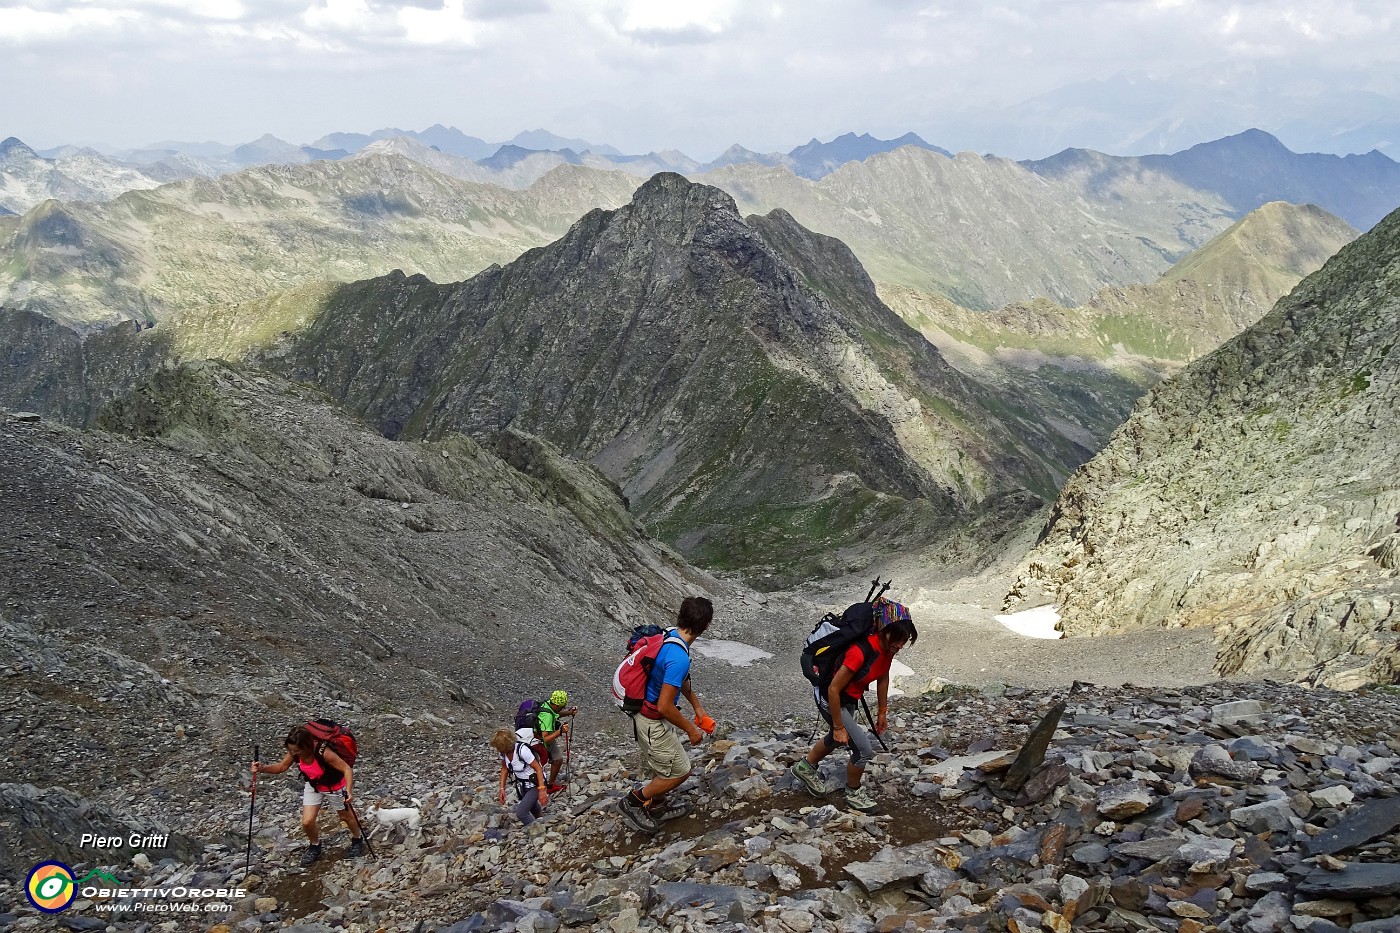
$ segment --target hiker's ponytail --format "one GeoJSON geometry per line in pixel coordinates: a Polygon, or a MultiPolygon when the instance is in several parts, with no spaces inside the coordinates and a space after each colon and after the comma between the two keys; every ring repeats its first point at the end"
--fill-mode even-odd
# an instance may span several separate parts
{"type": "Polygon", "coordinates": [[[912,645],[917,639],[918,633],[911,619],[905,618],[900,618],[890,623],[880,630],[880,635],[885,645],[898,642],[912,645]]]}

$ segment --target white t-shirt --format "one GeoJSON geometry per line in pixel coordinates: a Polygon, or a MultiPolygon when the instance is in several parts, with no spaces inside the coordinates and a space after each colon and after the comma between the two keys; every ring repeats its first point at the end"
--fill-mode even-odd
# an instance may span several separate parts
{"type": "Polygon", "coordinates": [[[532,781],[534,777],[534,764],[537,758],[527,743],[517,741],[513,753],[508,762],[508,767],[513,777],[522,781],[532,781]]]}

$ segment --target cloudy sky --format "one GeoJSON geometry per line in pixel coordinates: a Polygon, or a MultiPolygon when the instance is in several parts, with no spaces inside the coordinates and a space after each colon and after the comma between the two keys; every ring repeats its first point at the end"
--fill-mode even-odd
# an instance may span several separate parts
{"type": "Polygon", "coordinates": [[[1393,0],[1243,0],[988,0],[289,0],[0,0],[0,137],[15,135],[38,148],[85,140],[133,147],[165,139],[243,142],[268,133],[306,144],[329,132],[450,125],[494,142],[539,127],[636,152],[673,147],[707,159],[734,142],[768,152],[851,130],[890,137],[911,130],[942,146],[1038,157],[1070,143],[1110,150],[1161,148],[1261,125],[1296,149],[1361,150],[1400,135],[1400,18],[1393,0]]]}

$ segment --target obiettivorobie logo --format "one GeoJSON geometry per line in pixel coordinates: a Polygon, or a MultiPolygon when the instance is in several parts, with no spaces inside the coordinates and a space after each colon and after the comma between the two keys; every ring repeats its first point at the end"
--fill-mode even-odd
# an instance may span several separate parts
{"type": "Polygon", "coordinates": [[[227,901],[247,896],[244,888],[204,888],[179,885],[169,887],[131,888],[108,873],[95,869],[75,881],[72,869],[60,861],[45,861],[32,868],[26,883],[26,895],[35,908],[43,912],[53,914],[67,909],[80,894],[83,898],[143,899],[137,902],[124,904],[122,909],[137,911],[197,911],[216,912],[232,909],[227,901]],[[149,900],[171,898],[185,903],[153,903],[149,900]],[[208,900],[202,904],[189,903],[189,899],[208,900]]]}
{"type": "Polygon", "coordinates": [[[76,882],[71,868],[62,862],[48,861],[36,865],[29,874],[26,884],[26,895],[33,906],[44,913],[59,913],[71,905],[79,889],[95,879],[115,887],[121,883],[107,873],[95,869],[76,882]]]}

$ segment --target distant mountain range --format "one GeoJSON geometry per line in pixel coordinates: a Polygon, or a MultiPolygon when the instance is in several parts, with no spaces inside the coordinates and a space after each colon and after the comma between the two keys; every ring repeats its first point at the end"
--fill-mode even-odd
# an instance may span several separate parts
{"type": "MultiPolygon", "coordinates": [[[[108,203],[50,202],[18,216],[0,216],[0,304],[39,311],[82,329],[126,318],[150,322],[223,304],[253,300],[315,281],[352,281],[397,268],[452,282],[553,240],[588,209],[618,207],[643,179],[665,168],[662,158],[632,161],[633,175],[592,154],[504,149],[491,168],[402,136],[375,141],[350,158],[264,167],[124,194],[108,203]]],[[[952,158],[912,144],[849,163],[815,181],[797,176],[786,166],[743,163],[689,176],[727,191],[745,213],[789,212],[803,226],[846,242],[882,289],[905,287],[983,312],[1042,297],[1062,306],[1080,306],[1104,288],[1150,283],[1247,213],[1245,207],[1277,185],[1288,199],[1337,206],[1344,214],[1371,216],[1365,191],[1378,203],[1400,203],[1400,174],[1389,160],[1294,156],[1262,134],[1246,134],[1172,157],[1133,159],[1076,151],[1051,162],[1026,164],[965,153],[952,158]],[[1279,163],[1243,188],[1234,161],[1262,148],[1279,163]],[[1199,167],[1212,163],[1229,169],[1213,177],[1199,167]]]]}
{"type": "Polygon", "coordinates": [[[1361,230],[1367,230],[1400,204],[1400,164],[1376,150],[1364,155],[1340,155],[1292,152],[1271,135],[1259,130],[1250,131],[1200,144],[1175,154],[1134,157],[1112,157],[1085,150],[1071,149],[1045,160],[1021,163],[1046,178],[1081,177],[1086,185],[1102,185],[1111,179],[1144,171],[1159,171],[1185,185],[1218,195],[1239,216],[1272,200],[1316,204],[1361,230]]]}
{"type": "MultiPolygon", "coordinates": [[[[667,170],[723,186],[744,204],[754,193],[756,209],[791,205],[764,202],[759,191],[775,182],[759,182],[751,193],[740,180],[732,189],[718,172],[748,167],[782,169],[796,177],[818,183],[842,168],[903,149],[953,156],[912,133],[890,140],[848,133],[825,143],[815,139],[786,153],[758,153],[736,145],[706,164],[674,150],[626,156],[611,147],[534,130],[497,145],[438,124],[423,131],[379,130],[369,134],[335,133],[300,147],[269,135],[242,145],[166,143],[105,156],[93,149],[60,148],[37,153],[13,137],[0,146],[0,209],[19,214],[47,198],[105,201],[123,192],[190,177],[215,177],[252,166],[287,165],[387,153],[405,156],[456,178],[522,190],[559,165],[569,164],[624,172],[642,179],[667,170]]],[[[1167,155],[1116,157],[1084,149],[1067,149],[1050,158],[1019,163],[1036,175],[1076,186],[1092,199],[1111,188],[1130,196],[1137,175],[1157,173],[1191,190],[1215,196],[1233,220],[1267,202],[1315,203],[1363,231],[1400,203],[1400,164],[1378,152],[1346,157],[1314,153],[1294,154],[1268,133],[1252,130],[1167,155]]],[[[798,209],[797,217],[817,229],[846,238],[852,221],[869,220],[857,194],[856,203],[839,205],[838,210],[851,216],[821,220],[821,210],[798,209]]],[[[1209,223],[1194,233],[1184,226],[1181,245],[1154,236],[1168,264],[1222,229],[1209,223]]],[[[1015,296],[959,294],[956,282],[937,285],[969,307],[995,307],[1015,296]]],[[[1087,294],[1073,289],[1044,292],[1060,301],[1081,301],[1087,294]]],[[[1128,229],[1142,226],[1138,219],[1125,217],[1128,229]]],[[[858,234],[849,239],[860,251],[858,234]]]]}
{"type": "Polygon", "coordinates": [[[18,217],[0,217],[0,304],[39,311],[72,327],[87,330],[127,319],[148,323],[257,298],[312,281],[360,279],[396,267],[422,272],[442,281],[454,281],[551,241],[591,208],[624,204],[637,183],[629,176],[564,166],[520,191],[456,180],[399,156],[377,155],[361,159],[266,166],[212,179],[191,180],[126,194],[106,203],[48,201],[18,217]]]}
{"type": "Polygon", "coordinates": [[[505,143],[492,143],[437,124],[421,132],[387,128],[368,133],[331,133],[309,145],[294,145],[269,134],[242,145],[164,141],[140,149],[120,150],[108,148],[62,146],[36,152],[12,137],[5,145],[21,147],[35,159],[52,163],[49,168],[11,169],[0,159],[0,208],[19,214],[49,196],[62,200],[107,200],[124,191],[189,177],[214,177],[257,166],[343,159],[361,152],[400,152],[459,178],[523,189],[558,164],[575,164],[622,171],[645,178],[664,170],[694,175],[728,165],[746,163],[785,166],[801,177],[818,179],[843,164],[908,145],[948,154],[911,133],[890,141],[849,133],[825,143],[815,139],[786,153],[757,153],[736,145],[711,162],[704,164],[676,150],[629,156],[608,145],[561,137],[542,129],[521,133],[505,143]],[[44,172],[62,177],[52,185],[37,184],[27,179],[44,172]],[[123,188],[111,178],[118,174],[133,181],[123,188]]]}
{"type": "Polygon", "coordinates": [[[1145,390],[1255,323],[1284,295],[1358,235],[1356,231],[1320,208],[1274,202],[1257,209],[1175,265],[1154,283],[1102,289],[1078,308],[1065,307],[1045,299],[1016,303],[992,312],[972,312],[943,299],[903,287],[882,287],[881,298],[939,349],[952,365],[993,391],[1013,395],[1043,423],[1054,424],[1089,449],[1101,449],[1145,390]]]}
{"type": "Polygon", "coordinates": [[[130,163],[109,158],[94,150],[66,147],[46,159],[15,137],[0,140],[0,214],[19,214],[48,199],[63,201],[107,201],[127,191],[154,188],[175,180],[195,177],[204,174],[191,159],[178,155],[145,164],[130,163]]]}

